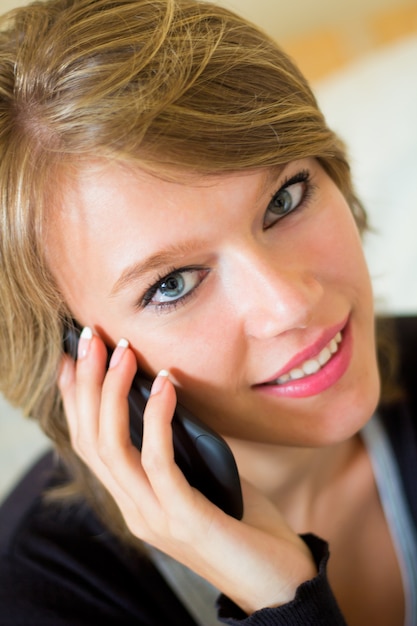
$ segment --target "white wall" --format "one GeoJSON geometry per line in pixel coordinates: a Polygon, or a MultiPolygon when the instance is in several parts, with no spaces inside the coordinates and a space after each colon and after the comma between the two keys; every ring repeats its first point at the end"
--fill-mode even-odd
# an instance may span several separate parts
{"type": "MultiPolygon", "coordinates": [[[[257,23],[275,37],[280,38],[285,38],[302,33],[320,26],[352,22],[352,24],[360,18],[374,11],[397,6],[403,3],[398,0],[347,0],[343,1],[325,0],[297,0],[293,1],[283,0],[217,0],[218,4],[234,10],[249,19],[257,23]]],[[[0,0],[0,7],[2,13],[12,8],[26,4],[27,0],[0,0]]]]}
{"type": "Polygon", "coordinates": [[[4,13],[10,9],[23,5],[28,3],[22,0],[0,0],[0,5],[1,13],[4,13]]]}
{"type": "Polygon", "coordinates": [[[318,27],[349,22],[354,22],[370,13],[401,4],[398,0],[350,0],[342,2],[331,0],[297,0],[293,1],[265,0],[217,0],[217,3],[233,10],[256,22],[276,38],[285,38],[300,34],[318,27]]]}

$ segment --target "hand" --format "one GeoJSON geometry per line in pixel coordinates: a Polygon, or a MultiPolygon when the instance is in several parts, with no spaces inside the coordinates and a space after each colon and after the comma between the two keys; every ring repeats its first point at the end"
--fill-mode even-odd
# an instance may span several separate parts
{"type": "Polygon", "coordinates": [[[304,543],[286,524],[275,507],[247,482],[242,484],[246,512],[242,521],[229,517],[189,484],[174,461],[171,422],[176,402],[175,388],[166,376],[157,376],[145,411],[142,452],[138,451],[131,443],[129,431],[128,394],[136,369],[136,357],[125,342],[116,347],[106,373],[107,350],[98,336],[80,338],[79,357],[76,365],[69,356],[64,355],[59,382],[68,422],[73,448],[107,489],[117,504],[130,531],[137,537],[161,550],[189,567],[227,595],[249,614],[262,607],[279,605],[292,600],[298,585],[316,575],[316,571],[310,552],[304,543]]]}

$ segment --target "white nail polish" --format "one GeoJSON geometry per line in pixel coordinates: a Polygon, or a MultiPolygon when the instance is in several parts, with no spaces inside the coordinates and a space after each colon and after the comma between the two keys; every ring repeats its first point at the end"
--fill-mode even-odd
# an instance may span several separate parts
{"type": "Polygon", "coordinates": [[[165,383],[169,376],[169,372],[168,371],[163,369],[158,374],[154,380],[152,385],[151,392],[151,396],[153,396],[161,392],[165,384],[165,383]]]}
{"type": "Polygon", "coordinates": [[[109,369],[113,368],[117,366],[121,360],[126,349],[129,345],[129,343],[126,339],[122,338],[123,339],[120,339],[111,357],[109,365],[109,369]]]}
{"type": "Polygon", "coordinates": [[[87,355],[89,350],[91,340],[93,336],[92,328],[88,327],[84,327],[80,335],[78,347],[77,359],[80,360],[84,359],[87,355]]]}

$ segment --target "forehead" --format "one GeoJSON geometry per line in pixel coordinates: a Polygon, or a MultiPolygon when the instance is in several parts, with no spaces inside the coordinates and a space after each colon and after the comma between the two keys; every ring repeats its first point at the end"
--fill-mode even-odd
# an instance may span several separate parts
{"type": "Polygon", "coordinates": [[[87,222],[88,217],[105,218],[108,211],[121,211],[123,207],[132,202],[136,204],[137,211],[145,215],[154,207],[170,210],[176,203],[180,209],[183,202],[190,198],[197,197],[203,198],[220,196],[226,191],[237,191],[244,186],[260,196],[274,183],[285,166],[281,165],[254,170],[211,174],[201,174],[188,171],[180,171],[159,176],[134,166],[117,163],[92,162],[65,174],[60,187],[61,191],[59,201],[55,203],[54,221],[61,218],[87,222]]]}
{"type": "Polygon", "coordinates": [[[125,268],[167,247],[178,245],[178,249],[197,251],[199,243],[210,241],[217,243],[231,233],[247,208],[262,205],[271,194],[270,180],[278,178],[279,168],[205,176],[185,176],[183,180],[166,180],[134,167],[113,163],[92,163],[66,173],[47,225],[47,251],[50,266],[68,301],[75,302],[80,283],[88,283],[93,291],[98,284],[112,285],[125,268]]]}

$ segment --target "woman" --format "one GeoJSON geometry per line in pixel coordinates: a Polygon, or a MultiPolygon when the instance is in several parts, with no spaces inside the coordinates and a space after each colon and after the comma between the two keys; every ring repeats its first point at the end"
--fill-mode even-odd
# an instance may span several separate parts
{"type": "Polygon", "coordinates": [[[1,378],[5,394],[39,422],[65,463],[47,476],[38,467],[5,510],[17,520],[2,545],[1,604],[3,623],[60,624],[83,623],[196,624],[157,572],[143,545],[153,546],[193,571],[220,592],[219,619],[231,624],[402,624],[412,616],[407,585],[412,574],[401,566],[401,555],[380,500],[363,429],[375,411],[379,396],[371,286],[359,239],[366,219],[353,191],[343,145],[327,127],[307,83],[283,52],[253,26],[215,5],[188,0],[49,0],[12,13],[5,21],[1,37],[2,349],[1,378]],[[188,484],[174,460],[171,424],[177,396],[195,415],[226,438],[237,461],[243,487],[244,515],[241,521],[226,514],[188,484]],[[142,453],[130,441],[127,396],[137,368],[155,380],[145,413],[142,453]],[[74,318],[82,327],[77,363],[61,352],[64,327],[74,318]],[[46,488],[56,487],[62,499],[45,502],[39,495],[46,488]],[[106,346],[112,350],[108,371],[106,346]]]}

